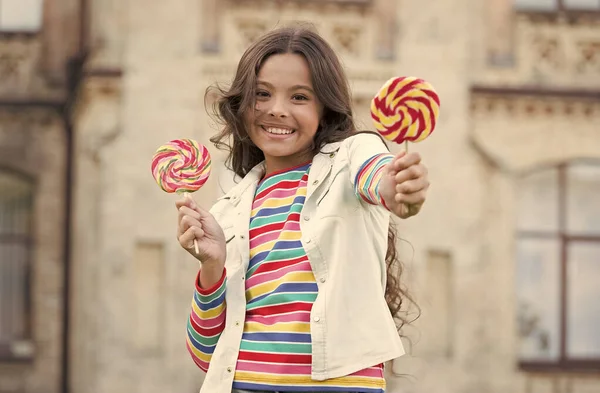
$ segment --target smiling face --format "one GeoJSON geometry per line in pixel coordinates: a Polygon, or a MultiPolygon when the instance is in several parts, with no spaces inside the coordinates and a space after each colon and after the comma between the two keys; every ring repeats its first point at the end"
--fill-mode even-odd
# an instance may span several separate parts
{"type": "Polygon", "coordinates": [[[257,76],[255,111],[248,110],[245,115],[246,129],[251,140],[264,154],[265,158],[267,174],[306,163],[312,159],[312,145],[323,111],[323,106],[315,95],[308,63],[302,55],[288,53],[272,55],[263,64],[257,76]]]}

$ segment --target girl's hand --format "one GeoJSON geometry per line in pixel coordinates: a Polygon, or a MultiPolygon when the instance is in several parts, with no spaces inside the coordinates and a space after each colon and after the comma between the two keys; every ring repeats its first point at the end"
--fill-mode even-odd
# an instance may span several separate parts
{"type": "Polygon", "coordinates": [[[191,197],[187,197],[181,199],[176,202],[176,206],[179,212],[178,218],[177,237],[180,245],[204,265],[212,265],[212,267],[220,267],[224,266],[226,258],[226,243],[224,234],[222,229],[213,216],[207,211],[198,206],[191,197]],[[194,238],[198,244],[199,253],[196,254],[194,248],[194,238]]]}
{"type": "Polygon", "coordinates": [[[396,216],[406,219],[419,213],[426,199],[426,195],[430,184],[428,178],[428,173],[427,169],[421,162],[421,158],[419,154],[415,152],[407,153],[401,152],[385,167],[380,186],[380,194],[388,207],[396,216]]]}

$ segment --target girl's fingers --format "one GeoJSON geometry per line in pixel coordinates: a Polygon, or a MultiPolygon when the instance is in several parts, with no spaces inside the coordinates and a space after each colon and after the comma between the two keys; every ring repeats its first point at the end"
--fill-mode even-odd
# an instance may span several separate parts
{"type": "Polygon", "coordinates": [[[175,204],[178,210],[185,206],[191,209],[193,209],[193,207],[194,201],[190,198],[183,197],[179,199],[178,199],[175,204]]]}
{"type": "Polygon", "coordinates": [[[184,207],[192,211],[196,212],[199,216],[200,217],[205,217],[210,214],[208,211],[201,207],[194,201],[190,195],[187,196],[180,199],[176,201],[176,208],[179,210],[184,207]]]}
{"type": "Polygon", "coordinates": [[[415,165],[419,165],[421,162],[421,155],[417,152],[412,152],[402,155],[400,153],[394,161],[393,166],[396,171],[401,171],[415,165]]]}
{"type": "Polygon", "coordinates": [[[402,204],[415,205],[421,205],[425,202],[426,196],[426,190],[421,190],[421,191],[414,193],[408,195],[399,193],[395,195],[395,201],[402,204]]]}
{"type": "Polygon", "coordinates": [[[418,179],[409,180],[402,183],[396,185],[396,189],[395,189],[397,193],[407,195],[419,192],[425,190],[429,187],[429,181],[424,178],[416,178],[418,179]]]}
{"type": "Polygon", "coordinates": [[[189,216],[199,221],[201,217],[200,213],[186,206],[182,206],[179,210],[179,220],[181,221],[182,217],[189,216]]]}
{"type": "Polygon", "coordinates": [[[181,219],[179,223],[179,234],[181,234],[185,232],[189,229],[194,227],[200,229],[202,229],[202,225],[200,221],[188,215],[184,215],[181,219]]]}
{"type": "Polygon", "coordinates": [[[178,238],[181,246],[187,249],[191,249],[194,248],[194,239],[200,239],[204,235],[204,231],[200,228],[196,227],[190,227],[181,235],[178,238]]]}
{"type": "Polygon", "coordinates": [[[417,164],[406,168],[400,171],[396,174],[394,179],[397,184],[400,184],[409,180],[421,178],[426,177],[427,173],[427,170],[425,166],[421,164],[417,164]]]}

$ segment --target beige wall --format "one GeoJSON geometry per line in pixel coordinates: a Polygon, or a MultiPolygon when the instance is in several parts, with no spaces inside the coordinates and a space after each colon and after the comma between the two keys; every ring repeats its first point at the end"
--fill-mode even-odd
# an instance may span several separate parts
{"type": "MultiPolygon", "coordinates": [[[[196,392],[203,376],[186,354],[185,327],[197,264],[180,249],[175,238],[175,196],[161,192],[152,179],[149,162],[156,148],[170,139],[190,137],[208,145],[217,127],[203,108],[204,91],[213,82],[228,83],[244,48],[263,31],[287,23],[310,20],[341,55],[351,81],[357,118],[363,127],[371,128],[368,106],[372,95],[393,75],[415,75],[431,81],[443,99],[439,126],[430,139],[410,148],[423,154],[432,183],[427,204],[420,216],[400,223],[400,248],[410,288],[423,310],[421,318],[407,329],[412,354],[394,362],[393,372],[413,377],[389,376],[389,392],[466,393],[590,393],[600,389],[600,378],[570,374],[536,375],[517,372],[514,275],[515,181],[521,172],[540,163],[579,157],[600,157],[600,109],[597,97],[568,96],[535,97],[524,93],[472,90],[470,86],[599,90],[598,61],[585,57],[593,42],[598,42],[598,21],[534,21],[510,11],[510,0],[478,1],[431,0],[427,2],[378,0],[348,3],[256,0],[234,1],[183,0],[165,1],[130,0],[126,1],[91,1],[93,13],[90,32],[91,52],[75,110],[72,269],[71,275],[72,309],[70,383],[74,393],[196,392]],[[499,37],[510,31],[511,38],[499,37]]],[[[46,186],[38,206],[50,209],[48,221],[38,230],[43,242],[35,261],[50,259],[35,274],[51,277],[36,284],[36,312],[48,312],[51,322],[59,310],[61,246],[64,188],[58,180],[46,186]]],[[[17,368],[0,366],[0,387],[9,382],[28,393],[56,389],[59,363],[36,363],[31,378],[17,368]]],[[[43,168],[55,179],[64,179],[64,141],[58,120],[50,116],[35,139],[47,161],[43,168]]],[[[193,197],[207,207],[231,183],[222,165],[223,155],[211,147],[214,165],[210,182],[193,197]]],[[[59,359],[58,318],[40,340],[40,359],[59,359]]],[[[0,85],[0,94],[18,94],[28,82],[49,96],[60,95],[35,79],[35,71],[27,72],[18,86],[0,85]]],[[[39,55],[40,48],[14,47],[9,52],[30,50],[29,59],[39,55]]]]}

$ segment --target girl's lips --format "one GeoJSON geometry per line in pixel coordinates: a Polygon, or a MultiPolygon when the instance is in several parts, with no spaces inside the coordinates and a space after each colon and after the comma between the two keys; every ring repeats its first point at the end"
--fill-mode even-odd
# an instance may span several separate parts
{"type": "MultiPolygon", "coordinates": [[[[291,129],[291,132],[285,133],[279,133],[271,132],[267,131],[267,127],[264,126],[261,126],[262,130],[271,137],[281,139],[279,138],[284,138],[294,134],[296,131],[293,129],[291,129]]],[[[270,127],[268,127],[269,129],[282,130],[286,130],[286,128],[270,127]]]]}

